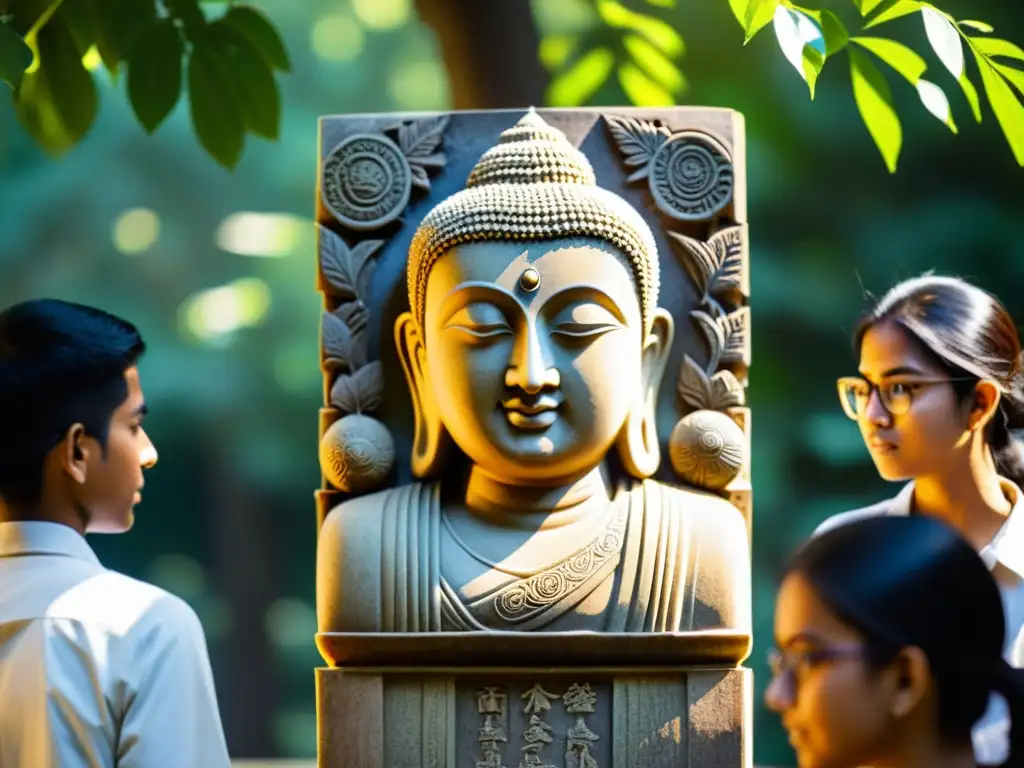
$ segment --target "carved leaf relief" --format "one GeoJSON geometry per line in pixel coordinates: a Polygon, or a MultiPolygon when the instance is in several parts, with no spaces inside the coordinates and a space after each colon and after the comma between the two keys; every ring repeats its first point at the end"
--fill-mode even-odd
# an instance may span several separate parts
{"type": "Polygon", "coordinates": [[[378,360],[365,365],[351,375],[339,375],[331,389],[329,404],[348,413],[366,413],[374,411],[380,406],[383,394],[383,385],[382,366],[378,360]]]}
{"type": "Polygon", "coordinates": [[[725,316],[718,319],[717,323],[721,329],[724,341],[720,361],[727,364],[732,363],[745,362],[749,345],[749,307],[743,307],[725,316]]]}
{"type": "Polygon", "coordinates": [[[714,374],[711,379],[711,393],[709,407],[713,410],[723,411],[729,408],[742,406],[745,402],[745,394],[744,387],[731,371],[723,370],[714,374]]]}
{"type": "Polygon", "coordinates": [[[443,168],[447,161],[446,155],[438,150],[441,144],[444,131],[449,123],[449,115],[443,115],[438,117],[408,121],[397,126],[398,144],[409,163],[412,175],[412,185],[428,192],[431,186],[427,170],[443,168]]]}
{"type": "Polygon", "coordinates": [[[353,336],[349,327],[341,318],[329,312],[324,312],[322,316],[322,350],[324,367],[330,370],[339,370],[346,369],[353,370],[358,367],[355,363],[353,336]]]}
{"type": "Polygon", "coordinates": [[[709,347],[709,361],[707,370],[716,371],[721,360],[723,349],[725,345],[724,331],[711,315],[701,310],[693,310],[690,314],[704,335],[709,347]]]}
{"type": "Polygon", "coordinates": [[[670,241],[686,270],[705,300],[710,296],[716,296],[728,291],[741,289],[743,281],[744,259],[742,235],[742,226],[724,229],[716,233],[709,241],[705,242],[674,232],[669,232],[670,241]]]}
{"type": "Polygon", "coordinates": [[[683,362],[678,381],[677,390],[680,399],[686,404],[696,409],[708,408],[712,397],[711,381],[703,369],[688,355],[684,355],[683,362]]]}
{"type": "Polygon", "coordinates": [[[328,283],[332,293],[342,300],[355,300],[366,294],[373,271],[373,263],[371,259],[384,244],[381,240],[362,240],[350,249],[344,240],[328,228],[318,225],[319,235],[319,251],[321,271],[328,283]]]}
{"type": "Polygon", "coordinates": [[[627,166],[640,167],[627,178],[627,182],[634,182],[647,177],[651,160],[658,149],[668,138],[670,134],[667,128],[637,118],[606,115],[605,119],[627,166]]]}

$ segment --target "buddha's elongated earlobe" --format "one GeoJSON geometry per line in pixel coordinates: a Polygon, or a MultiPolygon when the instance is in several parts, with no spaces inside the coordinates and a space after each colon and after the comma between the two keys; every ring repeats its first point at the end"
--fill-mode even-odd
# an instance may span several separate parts
{"type": "Polygon", "coordinates": [[[438,472],[443,466],[447,453],[447,447],[450,440],[433,397],[426,360],[426,353],[421,332],[410,312],[405,312],[396,319],[395,330],[396,349],[404,370],[411,396],[414,414],[414,436],[411,454],[411,464],[414,475],[420,478],[428,477],[438,472]]]}
{"type": "Polygon", "coordinates": [[[658,307],[653,313],[651,321],[651,330],[644,343],[643,360],[643,382],[639,397],[629,412],[618,438],[617,446],[622,463],[629,474],[639,479],[649,477],[655,473],[660,463],[660,449],[656,424],[657,399],[662,379],[666,369],[674,334],[673,317],[666,311],[658,307]]]}

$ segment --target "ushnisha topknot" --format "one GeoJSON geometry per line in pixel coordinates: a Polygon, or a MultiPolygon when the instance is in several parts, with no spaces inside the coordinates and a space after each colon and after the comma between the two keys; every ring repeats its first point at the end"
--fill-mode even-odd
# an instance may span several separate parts
{"type": "Polygon", "coordinates": [[[493,240],[536,242],[575,237],[591,237],[612,244],[629,260],[634,274],[645,329],[649,327],[659,290],[659,263],[653,233],[638,212],[619,196],[598,186],[589,160],[569,142],[563,133],[545,122],[532,108],[515,126],[502,133],[497,144],[485,153],[469,175],[467,188],[443,200],[425,216],[411,241],[407,271],[410,308],[420,328],[424,323],[427,276],[438,258],[458,244],[493,240]]]}

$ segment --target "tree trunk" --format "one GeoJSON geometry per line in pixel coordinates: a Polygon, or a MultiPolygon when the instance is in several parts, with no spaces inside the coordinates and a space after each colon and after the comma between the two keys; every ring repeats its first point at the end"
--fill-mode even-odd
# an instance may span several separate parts
{"type": "Polygon", "coordinates": [[[279,698],[274,659],[264,628],[265,612],[274,595],[279,579],[273,524],[265,500],[245,487],[233,473],[227,453],[227,441],[218,435],[211,440],[212,521],[218,590],[230,605],[233,620],[225,646],[228,650],[219,658],[222,675],[218,682],[222,719],[231,757],[249,759],[265,758],[278,752],[273,739],[272,721],[279,698]]]}
{"type": "Polygon", "coordinates": [[[538,58],[539,36],[534,24],[529,0],[415,0],[420,18],[437,33],[450,81],[454,109],[488,109],[542,106],[548,77],[538,58]]]}

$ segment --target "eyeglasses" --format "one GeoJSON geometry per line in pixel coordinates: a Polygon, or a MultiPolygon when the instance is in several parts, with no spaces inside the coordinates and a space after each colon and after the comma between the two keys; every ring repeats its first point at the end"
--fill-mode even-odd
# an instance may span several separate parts
{"type": "Polygon", "coordinates": [[[859,377],[842,377],[837,382],[840,399],[844,411],[849,418],[856,421],[864,415],[873,392],[877,390],[882,407],[892,416],[903,416],[910,410],[915,392],[922,387],[933,385],[975,380],[969,377],[939,378],[920,378],[887,380],[877,385],[859,377]]]}
{"type": "Polygon", "coordinates": [[[799,681],[814,668],[822,664],[837,661],[862,659],[864,655],[863,647],[859,645],[833,646],[815,648],[778,650],[774,648],[769,650],[767,654],[768,665],[774,677],[786,677],[790,683],[799,681]]]}

